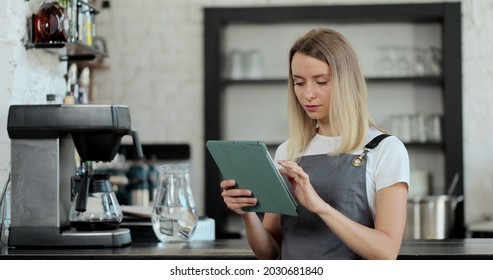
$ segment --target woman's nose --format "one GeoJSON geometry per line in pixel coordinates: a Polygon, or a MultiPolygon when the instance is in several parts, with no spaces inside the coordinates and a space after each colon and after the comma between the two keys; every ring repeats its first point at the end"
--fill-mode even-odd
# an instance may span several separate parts
{"type": "Polygon", "coordinates": [[[315,91],[312,85],[311,84],[307,84],[306,88],[305,89],[304,95],[307,100],[315,99],[316,95],[315,91]]]}

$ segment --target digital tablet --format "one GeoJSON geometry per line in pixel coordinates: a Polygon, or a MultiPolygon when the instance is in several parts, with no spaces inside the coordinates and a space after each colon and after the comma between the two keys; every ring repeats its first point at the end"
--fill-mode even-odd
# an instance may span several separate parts
{"type": "Polygon", "coordinates": [[[265,143],[257,141],[238,141],[208,140],[206,145],[220,171],[225,179],[235,179],[237,188],[248,189],[252,191],[252,196],[257,198],[257,205],[250,207],[246,207],[242,210],[247,211],[266,213],[278,213],[293,216],[298,216],[298,204],[287,185],[288,183],[280,173],[276,167],[269,153],[265,143]]]}

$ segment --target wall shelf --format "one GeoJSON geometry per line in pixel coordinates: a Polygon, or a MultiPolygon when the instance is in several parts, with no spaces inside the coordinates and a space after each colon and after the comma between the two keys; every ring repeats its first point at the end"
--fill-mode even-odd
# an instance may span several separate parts
{"type": "MultiPolygon", "coordinates": [[[[65,41],[53,41],[40,43],[35,41],[35,28],[36,16],[34,13],[28,21],[29,33],[29,42],[25,44],[26,49],[42,49],[51,50],[60,56],[60,61],[90,61],[98,58],[101,59],[108,57],[105,40],[102,37],[96,36],[91,37],[92,45],[88,44],[76,38],[69,38],[65,41]]],[[[77,11],[75,14],[79,15],[79,10],[85,7],[86,11],[92,15],[96,15],[100,13],[94,4],[77,0],[77,11]]],[[[77,33],[80,32],[79,27],[77,27],[77,33]]]]}
{"type": "Polygon", "coordinates": [[[62,50],[57,51],[60,57],[60,61],[65,61],[88,60],[93,60],[97,58],[104,58],[108,57],[108,53],[104,50],[100,50],[88,45],[81,42],[55,42],[51,43],[30,43],[26,45],[26,49],[61,49],[66,47],[66,51],[62,50]]]}

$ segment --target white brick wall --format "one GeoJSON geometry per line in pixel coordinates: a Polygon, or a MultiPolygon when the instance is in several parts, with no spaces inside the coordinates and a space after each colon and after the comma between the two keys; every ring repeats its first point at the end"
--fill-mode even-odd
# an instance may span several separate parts
{"type": "Polygon", "coordinates": [[[493,217],[493,143],[492,139],[493,133],[492,113],[493,101],[493,68],[490,64],[493,60],[493,35],[487,31],[493,29],[493,0],[472,0],[463,2],[462,9],[463,17],[462,24],[463,36],[462,40],[463,66],[463,88],[464,162],[465,170],[464,174],[466,223],[484,220],[485,216],[493,217]]]}
{"type": "MultiPolygon", "coordinates": [[[[203,101],[203,43],[202,8],[206,6],[242,6],[324,4],[370,4],[375,3],[438,2],[430,0],[417,1],[401,0],[386,1],[380,0],[244,0],[240,1],[222,0],[149,0],[145,1],[113,0],[109,10],[103,10],[97,18],[98,33],[107,39],[110,56],[105,62],[108,67],[93,72],[96,85],[94,96],[96,102],[127,104],[131,107],[133,127],[140,132],[142,142],[190,143],[192,147],[192,164],[194,192],[199,204],[199,212],[203,213],[203,155],[204,151],[202,107],[203,101]]],[[[473,222],[482,219],[484,215],[493,213],[493,143],[490,139],[493,129],[491,107],[493,103],[493,85],[491,77],[493,73],[493,34],[489,31],[493,30],[493,0],[463,0],[463,86],[465,179],[466,197],[466,221],[473,222]]],[[[67,65],[58,62],[56,57],[43,51],[26,51],[22,45],[21,40],[25,33],[25,18],[28,13],[28,4],[19,0],[3,0],[0,4],[0,127],[0,182],[2,186],[6,179],[9,165],[9,142],[6,132],[6,118],[9,104],[43,102],[47,91],[63,91],[63,72],[67,65]]]]}
{"type": "Polygon", "coordinates": [[[29,2],[25,1],[11,0],[0,1],[0,117],[0,190],[2,190],[7,178],[10,167],[10,141],[7,133],[6,126],[9,104],[30,104],[43,103],[47,93],[63,93],[65,88],[64,75],[66,71],[66,63],[60,63],[57,55],[41,50],[26,50],[23,41],[26,37],[27,32],[26,25],[26,18],[31,14],[30,9],[29,2]]]}

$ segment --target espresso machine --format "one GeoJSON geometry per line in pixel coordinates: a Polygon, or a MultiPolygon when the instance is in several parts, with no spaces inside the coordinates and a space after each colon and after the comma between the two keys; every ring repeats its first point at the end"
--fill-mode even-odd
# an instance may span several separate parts
{"type": "Polygon", "coordinates": [[[131,130],[130,112],[128,106],[80,104],[81,105],[12,105],[9,109],[7,129],[11,142],[11,220],[8,247],[121,247],[131,243],[130,229],[118,227],[122,218],[120,206],[114,198],[108,178],[103,174],[91,174],[86,166],[87,162],[111,161],[117,153],[123,136],[128,135],[132,136],[137,156],[144,157],[137,132],[131,130]]]}

